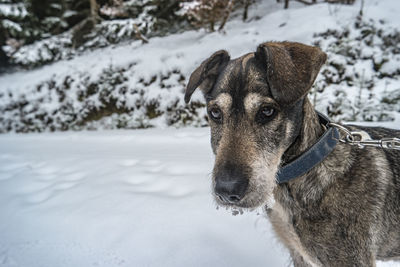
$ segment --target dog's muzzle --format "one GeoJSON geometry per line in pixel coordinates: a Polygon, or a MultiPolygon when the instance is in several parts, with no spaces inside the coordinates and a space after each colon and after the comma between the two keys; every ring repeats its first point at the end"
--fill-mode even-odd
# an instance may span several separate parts
{"type": "Polygon", "coordinates": [[[249,179],[245,176],[243,172],[238,169],[234,168],[224,168],[216,174],[215,179],[215,194],[222,202],[230,204],[235,204],[239,202],[244,196],[246,192],[249,183],[249,179]]]}

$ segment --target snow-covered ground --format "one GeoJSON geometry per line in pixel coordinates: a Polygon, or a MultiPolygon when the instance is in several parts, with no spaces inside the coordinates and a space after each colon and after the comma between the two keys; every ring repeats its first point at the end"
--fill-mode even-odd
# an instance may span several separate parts
{"type": "MultiPolygon", "coordinates": [[[[176,267],[199,266],[221,267],[248,266],[290,266],[289,256],[272,232],[268,220],[256,212],[235,216],[223,209],[216,210],[210,192],[210,174],[213,158],[209,143],[209,134],[207,128],[193,129],[185,129],[85,132],[54,133],[21,135],[9,134],[0,136],[0,266],[42,267],[135,266],[172,266],[176,267]]],[[[400,266],[398,263],[381,263],[377,266],[400,266]]]]}

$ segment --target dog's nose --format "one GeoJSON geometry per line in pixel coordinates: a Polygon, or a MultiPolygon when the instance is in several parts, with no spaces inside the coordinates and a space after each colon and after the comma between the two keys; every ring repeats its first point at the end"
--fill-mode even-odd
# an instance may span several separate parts
{"type": "Polygon", "coordinates": [[[232,181],[225,181],[217,180],[216,182],[215,191],[216,195],[222,200],[220,201],[231,203],[236,203],[240,201],[243,197],[247,188],[248,184],[248,180],[232,181]]]}
{"type": "Polygon", "coordinates": [[[248,180],[240,171],[230,170],[226,170],[222,172],[215,176],[216,181],[215,186],[215,193],[221,200],[221,201],[233,204],[238,203],[244,196],[248,186],[248,180]]]}

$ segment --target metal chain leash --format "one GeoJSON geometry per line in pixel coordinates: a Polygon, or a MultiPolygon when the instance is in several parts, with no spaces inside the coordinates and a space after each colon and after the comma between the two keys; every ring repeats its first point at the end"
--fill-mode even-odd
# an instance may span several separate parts
{"type": "Polygon", "coordinates": [[[358,146],[359,148],[363,148],[367,146],[378,147],[388,149],[400,150],[400,138],[384,138],[377,140],[372,139],[367,132],[363,131],[351,131],[345,127],[341,125],[334,123],[330,122],[328,125],[336,128],[345,133],[347,135],[343,138],[339,138],[338,141],[348,144],[358,146]]]}

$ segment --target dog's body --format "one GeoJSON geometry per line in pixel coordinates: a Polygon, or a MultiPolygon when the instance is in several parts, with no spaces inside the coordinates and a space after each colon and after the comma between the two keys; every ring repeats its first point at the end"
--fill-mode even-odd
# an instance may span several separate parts
{"type": "MultiPolygon", "coordinates": [[[[374,266],[376,259],[400,259],[400,152],[375,148],[362,149],[345,144],[339,143],[324,161],[317,165],[304,175],[283,184],[277,184],[275,179],[278,169],[284,164],[292,161],[312,146],[325,130],[320,124],[315,111],[306,96],[326,58],[325,54],[317,48],[291,42],[273,43],[260,44],[257,51],[231,61],[226,51],[218,51],[205,61],[194,71],[187,86],[185,98],[187,103],[196,88],[200,87],[206,98],[211,131],[211,144],[216,157],[213,173],[213,184],[215,199],[221,205],[246,208],[264,207],[277,234],[290,251],[295,266],[374,266]],[[268,198],[274,198],[275,204],[271,207],[266,207],[268,198]]],[[[373,138],[400,137],[400,132],[382,128],[363,128],[352,125],[353,129],[365,130],[373,138]]]]}
{"type": "MultiPolygon", "coordinates": [[[[274,193],[276,203],[273,208],[266,210],[276,233],[290,250],[295,266],[375,266],[375,260],[400,260],[400,171],[399,152],[372,148],[361,149],[344,144],[339,144],[331,154],[320,164],[311,170],[308,174],[276,187],[274,193]]],[[[365,130],[374,138],[400,136],[399,132],[380,128],[354,128],[352,129],[365,130]]],[[[317,120],[315,120],[314,128],[320,128],[317,120]]],[[[311,139],[305,142],[304,147],[307,143],[315,141],[311,139]]]]}

